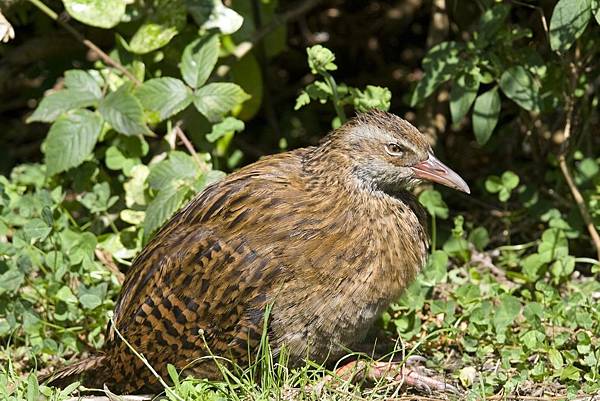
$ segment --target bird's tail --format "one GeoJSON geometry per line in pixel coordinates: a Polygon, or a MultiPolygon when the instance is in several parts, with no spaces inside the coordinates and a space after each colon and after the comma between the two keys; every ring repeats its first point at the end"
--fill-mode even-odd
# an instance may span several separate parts
{"type": "Polygon", "coordinates": [[[41,381],[45,381],[48,385],[63,388],[79,380],[84,386],[92,388],[97,387],[101,389],[102,377],[106,368],[106,357],[103,355],[95,355],[68,366],[63,367],[52,373],[46,376],[41,378],[41,381]]]}

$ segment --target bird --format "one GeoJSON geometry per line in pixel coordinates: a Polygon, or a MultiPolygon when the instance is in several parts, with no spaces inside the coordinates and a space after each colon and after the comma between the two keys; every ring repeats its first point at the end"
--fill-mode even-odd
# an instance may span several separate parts
{"type": "Polygon", "coordinates": [[[264,327],[275,357],[285,350],[290,366],[298,366],[308,360],[324,363],[337,360],[365,341],[369,330],[390,304],[396,301],[426,263],[428,249],[427,216],[411,190],[420,181],[432,181],[470,194],[469,187],[461,177],[435,157],[425,135],[407,121],[391,113],[377,110],[358,114],[325,136],[319,144],[264,157],[204,189],[170,219],[146,245],[128,270],[107,331],[107,341],[101,352],[56,372],[55,381],[80,379],[87,387],[107,387],[123,394],[163,391],[161,384],[132,349],[143,356],[159,375],[168,378],[168,363],[198,378],[219,379],[222,375],[212,355],[247,366],[251,354],[259,345],[264,327]]]}

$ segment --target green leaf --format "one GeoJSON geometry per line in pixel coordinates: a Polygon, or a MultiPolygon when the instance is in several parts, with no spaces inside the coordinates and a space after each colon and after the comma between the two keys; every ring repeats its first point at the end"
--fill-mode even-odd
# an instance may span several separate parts
{"type": "Polygon", "coordinates": [[[147,130],[143,118],[143,108],[139,100],[129,92],[129,85],[124,84],[116,91],[107,95],[101,103],[98,110],[107,122],[118,132],[127,135],[139,135],[144,134],[147,130]]]}
{"type": "Polygon", "coordinates": [[[150,171],[148,167],[142,164],[134,166],[131,170],[131,179],[123,184],[123,187],[125,191],[125,199],[127,207],[132,207],[137,204],[142,206],[146,204],[145,190],[146,188],[146,180],[149,175],[150,171]]]}
{"type": "Polygon", "coordinates": [[[487,143],[498,121],[501,104],[500,98],[498,92],[497,87],[494,88],[478,96],[475,102],[473,112],[473,129],[477,142],[481,145],[487,143]]]}
{"type": "Polygon", "coordinates": [[[332,71],[338,69],[334,62],[335,60],[335,56],[332,51],[326,48],[321,45],[315,45],[307,49],[308,61],[309,66],[313,74],[322,74],[328,71],[332,71]]]}
{"type": "Polygon", "coordinates": [[[389,110],[392,93],[388,88],[370,85],[367,85],[364,91],[356,89],[352,91],[353,97],[353,103],[356,110],[360,112],[364,112],[375,109],[385,111],[389,110]]]}
{"type": "Polygon", "coordinates": [[[450,109],[453,123],[458,124],[468,112],[476,97],[479,87],[479,80],[475,77],[468,75],[461,75],[454,83],[450,95],[450,109]]]}
{"type": "Polygon", "coordinates": [[[32,115],[27,120],[28,123],[37,121],[42,122],[50,122],[55,121],[61,115],[73,109],[79,108],[83,108],[95,105],[99,102],[94,92],[66,89],[51,94],[44,97],[32,115]]]}
{"type": "Polygon", "coordinates": [[[499,299],[499,303],[494,314],[492,318],[497,334],[504,330],[515,321],[520,312],[521,306],[519,299],[511,295],[503,294],[499,299]]]}
{"type": "Polygon", "coordinates": [[[418,199],[421,204],[426,208],[430,215],[439,217],[445,220],[448,216],[448,212],[449,212],[447,204],[443,200],[441,194],[437,190],[429,189],[424,191],[420,194],[418,199]]]}
{"type": "Polygon", "coordinates": [[[497,36],[498,31],[504,26],[506,18],[509,14],[511,7],[507,4],[499,4],[497,3],[491,8],[484,12],[481,17],[479,23],[479,29],[480,39],[486,44],[494,40],[497,36]]]}
{"type": "Polygon", "coordinates": [[[213,125],[211,133],[206,135],[206,139],[211,143],[216,141],[222,137],[228,134],[235,132],[239,132],[244,130],[245,126],[244,122],[233,117],[227,117],[221,122],[213,125]]]}
{"type": "Polygon", "coordinates": [[[553,367],[553,368],[557,370],[561,368],[563,366],[564,362],[563,358],[561,354],[558,350],[554,349],[550,349],[548,352],[548,357],[549,361],[553,367]]]}
{"type": "Polygon", "coordinates": [[[43,219],[36,218],[29,221],[25,224],[23,228],[25,236],[30,240],[36,241],[38,240],[42,241],[47,238],[51,231],[51,227],[42,220],[43,219]]]}
{"type": "Polygon", "coordinates": [[[501,179],[503,187],[507,189],[509,191],[511,191],[517,187],[520,181],[519,176],[513,172],[511,171],[506,171],[502,174],[501,179]]]}
{"type": "Polygon", "coordinates": [[[153,11],[150,16],[138,29],[132,38],[129,44],[129,48],[133,53],[144,54],[158,49],[164,46],[185,27],[187,16],[186,6],[184,0],[153,0],[152,5],[153,11]]]}
{"type": "Polygon", "coordinates": [[[75,19],[88,25],[103,28],[111,28],[117,25],[125,14],[126,1],[122,0],[63,0],[67,12],[75,19]]]}
{"type": "Polygon", "coordinates": [[[478,227],[471,231],[468,237],[468,241],[472,243],[478,251],[483,251],[485,247],[489,244],[490,238],[487,229],[484,227],[478,227]]]}
{"type": "Polygon", "coordinates": [[[235,84],[231,83],[211,83],[197,90],[194,95],[194,104],[199,111],[211,122],[216,122],[222,119],[224,114],[230,111],[237,105],[249,98],[249,95],[244,92],[242,88],[235,84]]]}
{"type": "Polygon", "coordinates": [[[243,17],[234,10],[223,5],[222,0],[211,0],[211,12],[207,19],[201,23],[198,23],[202,29],[208,30],[213,28],[219,29],[222,34],[229,35],[239,30],[244,21],[243,17]]]}
{"type": "Polygon", "coordinates": [[[457,69],[461,62],[459,55],[464,48],[464,44],[456,42],[450,41],[448,42],[443,42],[431,48],[423,60],[423,65],[424,75],[413,90],[410,100],[410,105],[414,107],[432,94],[437,88],[437,87],[451,78],[456,74],[457,69]]]}
{"type": "Polygon", "coordinates": [[[193,88],[197,88],[203,85],[209,77],[218,59],[220,44],[218,35],[212,34],[191,42],[184,50],[180,65],[180,69],[185,82],[193,88]]]}
{"type": "Polygon", "coordinates": [[[171,183],[158,192],[157,196],[151,201],[146,210],[146,214],[143,227],[144,229],[144,238],[148,239],[155,231],[159,228],[181,207],[190,190],[188,187],[179,185],[176,181],[171,183]]]}
{"type": "Polygon", "coordinates": [[[522,66],[514,66],[505,71],[502,75],[499,83],[500,87],[506,95],[508,97],[523,108],[530,111],[537,110],[539,101],[538,96],[539,90],[539,86],[534,80],[531,74],[522,66]]]}
{"type": "Polygon", "coordinates": [[[142,84],[136,91],[136,95],[140,100],[145,109],[149,111],[158,113],[161,121],[168,118],[186,108],[192,101],[192,91],[181,80],[170,77],[150,79],[142,84]]]}
{"type": "Polygon", "coordinates": [[[562,53],[567,52],[577,38],[581,36],[585,29],[591,17],[591,9],[590,0],[559,0],[554,8],[550,22],[550,45],[553,50],[562,53]]]}
{"type": "Polygon", "coordinates": [[[56,292],[55,298],[61,301],[68,303],[77,304],[78,300],[73,293],[69,287],[63,285],[57,293],[56,292]]]}
{"type": "Polygon", "coordinates": [[[10,269],[0,275],[0,295],[6,292],[14,292],[18,290],[21,286],[25,280],[24,274],[20,271],[16,269],[10,269]]]}
{"type": "Polygon", "coordinates": [[[150,187],[156,190],[161,190],[167,187],[177,180],[182,180],[187,181],[190,183],[197,179],[201,172],[191,156],[185,153],[177,151],[171,151],[168,158],[153,166],[148,177],[148,183],[150,187]]]}
{"type": "Polygon", "coordinates": [[[591,0],[591,7],[593,15],[594,15],[597,22],[600,26],[600,0],[591,0]]]}
{"type": "Polygon", "coordinates": [[[101,117],[96,113],[86,110],[76,110],[58,118],[56,122],[52,125],[46,139],[45,154],[45,161],[47,168],[47,174],[50,176],[77,166],[81,164],[92,152],[102,128],[103,122],[101,117]]]}
{"type": "Polygon", "coordinates": [[[102,90],[98,82],[93,78],[91,74],[85,71],[81,70],[69,70],[65,72],[64,83],[67,88],[75,91],[88,93],[96,99],[102,99],[102,90]]]}

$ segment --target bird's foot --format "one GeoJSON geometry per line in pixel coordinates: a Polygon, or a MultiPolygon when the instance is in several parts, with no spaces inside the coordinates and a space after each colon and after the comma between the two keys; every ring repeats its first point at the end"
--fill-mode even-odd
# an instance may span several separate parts
{"type": "Polygon", "coordinates": [[[329,384],[335,379],[346,381],[358,381],[362,379],[366,379],[372,381],[386,379],[401,386],[405,386],[429,393],[434,391],[460,394],[460,390],[456,387],[444,381],[430,376],[432,372],[420,365],[424,358],[416,356],[407,358],[405,362],[377,362],[353,361],[339,368],[335,372],[335,376],[327,376],[318,384],[316,389],[320,392],[328,382],[329,384]]]}

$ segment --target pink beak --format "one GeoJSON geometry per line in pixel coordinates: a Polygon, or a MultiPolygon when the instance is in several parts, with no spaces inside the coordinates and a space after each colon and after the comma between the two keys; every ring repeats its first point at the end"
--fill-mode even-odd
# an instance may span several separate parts
{"type": "Polygon", "coordinates": [[[437,159],[434,155],[430,153],[428,159],[411,167],[416,177],[425,180],[432,181],[466,193],[470,195],[470,190],[467,184],[459,175],[437,159]]]}

